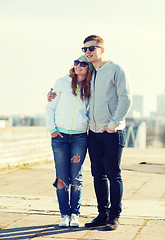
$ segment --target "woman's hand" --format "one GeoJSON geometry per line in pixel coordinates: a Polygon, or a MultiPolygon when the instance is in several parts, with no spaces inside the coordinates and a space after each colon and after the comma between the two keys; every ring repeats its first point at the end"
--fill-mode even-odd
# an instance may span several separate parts
{"type": "Polygon", "coordinates": [[[54,99],[57,95],[56,92],[52,92],[53,90],[53,89],[52,87],[49,93],[48,91],[47,98],[48,102],[51,102],[53,98],[54,99]]]}
{"type": "Polygon", "coordinates": [[[55,132],[51,134],[52,139],[53,138],[55,138],[59,135],[62,139],[63,137],[63,136],[60,132],[56,131],[55,132]]]}

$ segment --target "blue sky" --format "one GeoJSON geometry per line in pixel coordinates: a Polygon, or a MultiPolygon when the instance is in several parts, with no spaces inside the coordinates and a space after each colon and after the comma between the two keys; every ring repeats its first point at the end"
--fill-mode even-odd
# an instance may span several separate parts
{"type": "Polygon", "coordinates": [[[81,49],[84,38],[89,35],[94,34],[102,36],[105,42],[105,57],[121,65],[125,71],[131,83],[133,94],[137,94],[144,95],[144,111],[146,115],[150,111],[155,110],[156,102],[156,95],[165,93],[165,73],[164,69],[165,39],[165,0],[104,0],[100,1],[94,0],[89,1],[45,0],[0,0],[0,103],[1,101],[0,115],[21,114],[30,115],[41,114],[45,112],[46,98],[46,94],[53,85],[56,79],[68,73],[74,59],[81,55],[81,49]]]}

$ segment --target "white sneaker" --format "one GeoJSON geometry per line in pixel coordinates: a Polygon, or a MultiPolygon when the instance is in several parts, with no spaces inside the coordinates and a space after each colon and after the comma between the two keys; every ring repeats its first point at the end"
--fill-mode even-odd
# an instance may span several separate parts
{"type": "Polygon", "coordinates": [[[78,216],[75,214],[71,214],[70,225],[72,227],[79,227],[80,223],[79,222],[79,216],[78,216]]]}
{"type": "Polygon", "coordinates": [[[70,216],[66,215],[65,215],[64,216],[59,224],[60,227],[68,227],[70,222],[70,216]]]}

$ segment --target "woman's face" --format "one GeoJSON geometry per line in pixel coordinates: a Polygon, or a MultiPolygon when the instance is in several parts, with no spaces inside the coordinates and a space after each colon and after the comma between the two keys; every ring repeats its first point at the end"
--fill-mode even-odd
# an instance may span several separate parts
{"type": "MultiPolygon", "coordinates": [[[[74,63],[74,69],[75,73],[79,76],[84,76],[85,79],[86,76],[88,71],[88,67],[89,69],[87,62],[86,64],[85,60],[80,58],[81,59],[76,60],[74,63]],[[85,66],[82,65],[81,67],[81,62],[84,63],[85,66]]],[[[81,77],[80,79],[82,79],[81,77]]]]}

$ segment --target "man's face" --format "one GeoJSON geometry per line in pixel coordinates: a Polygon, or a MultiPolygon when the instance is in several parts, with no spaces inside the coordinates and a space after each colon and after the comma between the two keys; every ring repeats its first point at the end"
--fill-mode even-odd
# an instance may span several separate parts
{"type": "Polygon", "coordinates": [[[98,45],[97,41],[88,41],[90,42],[86,42],[84,45],[84,47],[87,47],[87,51],[84,53],[88,61],[92,63],[98,61],[102,56],[103,51],[103,47],[99,44],[98,45]],[[96,46],[94,50],[95,51],[90,51],[89,47],[91,46],[96,46]]]}

